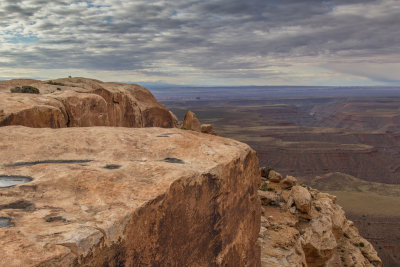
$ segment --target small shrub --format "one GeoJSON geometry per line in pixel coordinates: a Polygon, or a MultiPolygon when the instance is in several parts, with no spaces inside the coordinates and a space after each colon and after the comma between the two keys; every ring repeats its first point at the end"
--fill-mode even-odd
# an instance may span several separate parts
{"type": "Polygon", "coordinates": [[[362,242],[360,242],[359,245],[361,247],[365,247],[365,244],[362,242]]]}
{"type": "Polygon", "coordinates": [[[49,81],[46,83],[52,85],[65,86],[65,84],[57,82],[54,82],[50,80],[51,81],[49,81]]]}
{"type": "Polygon", "coordinates": [[[56,91],[57,90],[59,90],[60,92],[61,88],[57,87],[56,91]]]}
{"type": "Polygon", "coordinates": [[[322,209],[322,208],[318,206],[315,206],[315,208],[319,213],[322,209]]]}
{"type": "Polygon", "coordinates": [[[268,189],[267,184],[264,182],[259,188],[259,190],[263,191],[267,191],[268,189]]]}
{"type": "Polygon", "coordinates": [[[267,191],[274,192],[275,192],[277,191],[273,188],[269,188],[268,186],[267,191]]]}
{"type": "Polygon", "coordinates": [[[22,88],[20,87],[11,88],[10,91],[12,93],[25,93],[38,94],[40,93],[39,89],[36,88],[31,86],[22,86],[22,88]]]}

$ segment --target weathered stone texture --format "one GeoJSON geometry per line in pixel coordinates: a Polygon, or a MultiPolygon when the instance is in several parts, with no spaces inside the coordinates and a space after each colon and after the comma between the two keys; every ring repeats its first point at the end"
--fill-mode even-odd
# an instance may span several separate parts
{"type": "Polygon", "coordinates": [[[224,266],[260,266],[260,252],[257,240],[260,227],[260,204],[257,194],[259,179],[258,159],[255,152],[243,143],[224,138],[176,129],[149,128],[143,129],[96,127],[87,128],[39,129],[18,126],[0,127],[0,175],[16,175],[33,177],[33,181],[6,188],[0,188],[0,216],[11,219],[12,226],[0,229],[0,266],[224,266]]]}
{"type": "MultiPolygon", "coordinates": [[[[381,261],[372,245],[359,235],[358,231],[351,221],[347,221],[343,209],[335,203],[336,199],[334,196],[312,189],[294,186],[290,189],[283,183],[278,183],[267,181],[260,187],[268,191],[259,191],[259,195],[262,205],[261,228],[259,238],[261,246],[261,265],[267,267],[273,266],[288,267],[315,267],[324,266],[328,267],[345,266],[355,266],[374,267],[381,266],[381,261]]],[[[292,181],[296,179],[291,176],[292,181]]]]}
{"type": "Polygon", "coordinates": [[[159,103],[149,91],[139,85],[118,83],[107,83],[96,80],[84,78],[66,78],[51,81],[53,85],[45,81],[31,80],[13,80],[0,82],[0,126],[13,125],[21,125],[31,127],[49,127],[53,128],[70,127],[103,126],[144,127],[161,127],[168,128],[175,127],[176,122],[172,115],[164,106],[159,103]],[[34,86],[40,90],[40,95],[15,93],[10,93],[10,88],[24,85],[34,86]]]}
{"type": "Polygon", "coordinates": [[[200,132],[201,132],[201,124],[197,117],[193,112],[189,110],[185,115],[183,122],[182,129],[195,131],[200,132]]]}

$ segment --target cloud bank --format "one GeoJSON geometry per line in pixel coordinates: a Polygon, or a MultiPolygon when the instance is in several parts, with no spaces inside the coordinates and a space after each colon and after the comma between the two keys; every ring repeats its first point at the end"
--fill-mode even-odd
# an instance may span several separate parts
{"type": "Polygon", "coordinates": [[[201,85],[231,85],[252,84],[256,85],[285,84],[301,85],[340,84],[400,84],[400,0],[233,0],[146,0],[125,1],[121,0],[66,1],[62,0],[1,0],[0,5],[0,78],[35,76],[46,78],[69,75],[92,76],[107,80],[130,81],[155,81],[201,85]]]}

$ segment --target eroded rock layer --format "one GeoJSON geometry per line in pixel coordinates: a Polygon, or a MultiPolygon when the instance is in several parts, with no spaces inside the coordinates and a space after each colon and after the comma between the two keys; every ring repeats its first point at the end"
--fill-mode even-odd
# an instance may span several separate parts
{"type": "Polygon", "coordinates": [[[351,221],[347,220],[344,211],[336,202],[336,197],[305,186],[298,185],[294,177],[289,176],[281,181],[272,179],[263,182],[259,191],[262,206],[261,227],[259,241],[261,245],[261,265],[267,267],[271,266],[292,267],[316,267],[323,266],[327,267],[342,266],[377,267],[383,265],[372,245],[365,239],[360,236],[358,230],[351,221]]]}
{"type": "Polygon", "coordinates": [[[166,128],[175,127],[176,122],[172,114],[161,104],[155,98],[148,90],[136,84],[108,83],[86,78],[65,78],[50,81],[28,80],[13,80],[0,82],[0,126],[15,125],[21,125],[31,127],[49,127],[53,128],[72,127],[105,126],[140,127],[162,127],[166,128]],[[10,89],[23,86],[32,86],[39,89],[40,94],[18,93],[11,93],[10,89]]]}
{"type": "Polygon", "coordinates": [[[258,160],[254,151],[244,144],[233,140],[194,132],[175,129],[149,128],[143,129],[101,127],[52,129],[38,129],[19,126],[0,127],[0,174],[2,181],[0,189],[0,266],[212,266],[260,266],[260,252],[257,240],[260,227],[260,207],[257,191],[259,180],[258,160]]]}

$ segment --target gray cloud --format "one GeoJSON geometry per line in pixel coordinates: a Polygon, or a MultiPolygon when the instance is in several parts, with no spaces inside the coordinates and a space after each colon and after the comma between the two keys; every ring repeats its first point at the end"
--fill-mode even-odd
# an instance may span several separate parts
{"type": "MultiPolygon", "coordinates": [[[[185,69],[215,76],[221,71],[221,78],[239,77],[254,78],[270,75],[270,68],[288,66],[300,61],[316,65],[320,62],[323,67],[331,70],[338,69],[328,65],[344,61],[349,64],[353,62],[389,62],[400,63],[400,2],[393,0],[357,0],[353,1],[337,0],[260,0],[170,1],[160,0],[146,1],[142,0],[128,1],[116,0],[70,1],[57,1],[32,0],[12,1],[8,0],[0,2],[0,67],[44,69],[61,68],[75,68],[97,70],[133,70],[145,74],[163,77],[175,77],[185,74],[185,69]]],[[[365,74],[368,79],[384,81],[374,75],[365,74]]]]}

